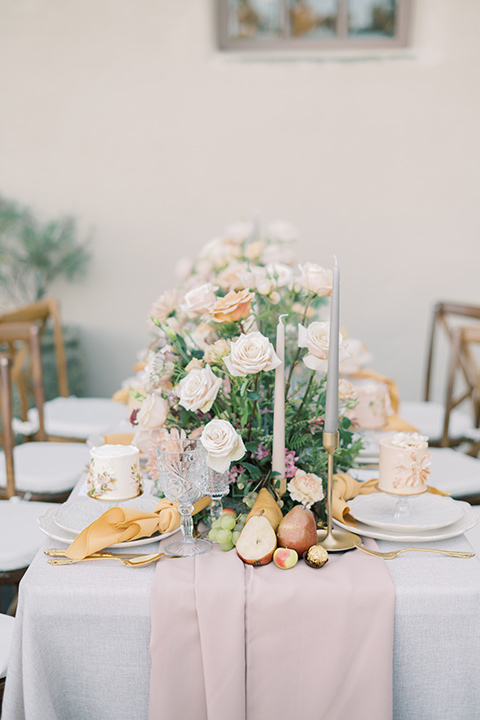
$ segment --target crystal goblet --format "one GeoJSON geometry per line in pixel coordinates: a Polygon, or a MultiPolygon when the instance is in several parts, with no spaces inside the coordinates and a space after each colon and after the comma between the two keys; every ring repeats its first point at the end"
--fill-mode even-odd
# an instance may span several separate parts
{"type": "Polygon", "coordinates": [[[229,492],[229,470],[222,472],[218,472],[209,467],[208,466],[205,490],[205,494],[212,498],[212,502],[210,506],[210,524],[222,514],[223,508],[222,498],[229,492]]]}
{"type": "Polygon", "coordinates": [[[193,504],[205,494],[206,470],[206,453],[199,440],[187,439],[175,439],[167,444],[156,446],[157,461],[159,473],[159,486],[167,498],[173,502],[178,502],[178,507],[181,517],[181,525],[182,539],[169,543],[165,548],[165,553],[187,557],[208,552],[212,546],[208,540],[193,538],[193,522],[192,518],[193,504]]]}

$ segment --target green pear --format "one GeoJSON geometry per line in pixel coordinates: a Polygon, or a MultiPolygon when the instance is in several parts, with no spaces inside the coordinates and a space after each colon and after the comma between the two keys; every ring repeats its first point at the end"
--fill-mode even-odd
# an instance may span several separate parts
{"type": "Polygon", "coordinates": [[[300,505],[297,505],[285,515],[281,521],[277,531],[278,546],[295,550],[300,557],[305,552],[313,545],[317,544],[317,531],[315,518],[311,510],[307,509],[300,505]]]}

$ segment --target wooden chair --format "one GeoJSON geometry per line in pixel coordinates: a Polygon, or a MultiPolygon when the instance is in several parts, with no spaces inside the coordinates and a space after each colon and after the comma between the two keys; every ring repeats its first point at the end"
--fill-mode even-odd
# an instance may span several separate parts
{"type": "Polygon", "coordinates": [[[2,388],[1,407],[3,434],[5,445],[5,460],[8,473],[7,480],[7,494],[9,499],[0,501],[0,585],[11,585],[18,593],[18,584],[29,566],[42,542],[42,535],[38,526],[38,518],[47,511],[59,506],[50,503],[38,502],[28,502],[17,496],[15,485],[15,459],[13,453],[9,451],[13,446],[13,433],[9,422],[12,412],[11,380],[10,376],[12,360],[8,355],[0,354],[0,377],[2,388]]]}
{"type": "Polygon", "coordinates": [[[35,389],[36,407],[42,441],[25,443],[15,447],[14,436],[12,429],[12,373],[9,365],[15,366],[12,358],[3,355],[0,377],[0,394],[2,402],[2,432],[3,452],[0,452],[0,496],[9,498],[18,495],[41,501],[64,502],[89,461],[89,452],[85,443],[55,442],[45,442],[43,415],[43,383],[39,331],[35,323],[16,323],[0,325],[0,342],[9,343],[16,354],[23,356],[26,345],[33,360],[32,372],[35,379],[35,389]]]}
{"type": "Polygon", "coordinates": [[[434,307],[429,338],[425,383],[424,401],[417,403],[402,403],[400,412],[403,417],[417,427],[423,433],[430,436],[429,444],[433,446],[450,447],[456,446],[469,439],[473,429],[479,425],[480,417],[480,397],[475,387],[473,367],[473,357],[462,338],[462,327],[466,331],[480,328],[480,307],[461,303],[439,302],[434,307]],[[448,362],[447,379],[444,391],[444,402],[440,403],[431,401],[433,381],[434,360],[439,340],[440,330],[448,343],[448,362]],[[467,400],[471,400],[472,415],[457,408],[467,400]],[[458,390],[460,381],[464,382],[462,389],[458,390]]]}
{"type": "MultiPolygon", "coordinates": [[[[4,313],[0,315],[0,326],[5,323],[32,322],[37,323],[41,337],[50,322],[53,329],[59,396],[44,403],[45,423],[45,430],[49,440],[69,439],[75,441],[84,441],[91,435],[99,435],[122,428],[122,424],[127,424],[128,412],[127,407],[108,398],[78,398],[69,396],[65,349],[59,304],[55,299],[43,299],[35,303],[4,313]]],[[[32,385],[33,362],[28,349],[24,348],[21,354],[16,353],[12,375],[14,384],[19,388],[22,416],[21,420],[15,420],[14,427],[17,432],[33,439],[37,439],[40,428],[40,422],[36,408],[29,408],[28,395],[32,385]]]]}

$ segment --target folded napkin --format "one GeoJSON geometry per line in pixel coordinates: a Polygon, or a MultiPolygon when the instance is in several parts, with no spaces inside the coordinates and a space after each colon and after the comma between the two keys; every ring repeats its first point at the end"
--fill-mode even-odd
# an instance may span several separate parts
{"type": "MultiPolygon", "coordinates": [[[[336,473],[333,478],[332,499],[332,516],[339,521],[345,524],[353,527],[357,527],[357,522],[350,513],[350,509],[348,505],[348,501],[361,494],[368,494],[379,491],[377,487],[378,477],[364,482],[356,480],[346,473],[336,473]]],[[[439,495],[448,496],[448,493],[429,486],[428,492],[439,495]]]]}
{"type": "Polygon", "coordinates": [[[391,405],[393,413],[388,416],[386,423],[382,430],[387,431],[410,432],[418,432],[417,428],[397,415],[400,402],[400,394],[396,382],[390,378],[370,369],[358,370],[354,377],[361,379],[372,379],[377,381],[386,385],[388,390],[391,405]]]}
{"type": "MultiPolygon", "coordinates": [[[[180,515],[177,504],[167,499],[162,499],[152,513],[125,507],[115,507],[111,508],[81,532],[70,545],[66,552],[67,557],[78,560],[114,544],[130,541],[143,537],[149,537],[157,531],[163,534],[171,532],[180,526],[180,515]]],[[[211,502],[211,498],[205,497],[195,503],[193,513],[194,514],[205,508],[211,502]]]]}
{"type": "Polygon", "coordinates": [[[129,399],[129,389],[127,388],[123,388],[118,390],[113,394],[112,399],[113,401],[121,403],[127,404],[129,399]]]}

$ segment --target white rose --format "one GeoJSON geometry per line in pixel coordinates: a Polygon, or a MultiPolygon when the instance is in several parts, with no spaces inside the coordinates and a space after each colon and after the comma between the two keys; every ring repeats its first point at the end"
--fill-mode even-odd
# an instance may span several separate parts
{"type": "Polygon", "coordinates": [[[180,382],[176,388],[176,392],[179,397],[179,404],[188,410],[206,412],[212,407],[222,383],[221,379],[216,377],[208,364],[204,369],[192,369],[180,382]]]}
{"type": "Polygon", "coordinates": [[[361,340],[349,338],[345,342],[345,348],[349,355],[348,361],[345,362],[342,366],[342,374],[347,375],[354,375],[364,367],[366,367],[371,364],[373,357],[366,346],[361,340]]]}
{"type": "Polygon", "coordinates": [[[206,313],[212,304],[216,301],[216,297],[215,293],[219,288],[208,282],[193,289],[186,293],[181,309],[190,317],[194,317],[206,313]]]}
{"type": "Polygon", "coordinates": [[[332,289],[332,271],[324,268],[314,263],[307,262],[302,266],[300,266],[301,276],[297,279],[300,286],[320,296],[327,296],[331,295],[332,289]]]}
{"type": "Polygon", "coordinates": [[[254,230],[254,226],[252,222],[240,222],[228,226],[225,232],[224,237],[227,241],[236,243],[238,244],[243,242],[246,240],[251,238],[254,230]]]}
{"type": "Polygon", "coordinates": [[[160,427],[164,424],[168,414],[169,407],[168,402],[157,393],[149,393],[143,401],[136,418],[138,424],[144,429],[152,430],[160,427]]]}
{"type": "Polygon", "coordinates": [[[290,284],[293,278],[293,273],[292,269],[288,265],[281,263],[270,263],[266,266],[266,270],[269,276],[270,277],[275,280],[276,287],[285,287],[290,284]]]}
{"type": "Polygon", "coordinates": [[[241,459],[246,451],[241,437],[227,420],[214,419],[207,424],[204,429],[200,439],[204,447],[208,454],[207,459],[207,464],[214,470],[221,473],[226,471],[229,467],[231,462],[241,459]]]}
{"type": "Polygon", "coordinates": [[[251,374],[255,374],[263,370],[272,370],[279,366],[282,362],[276,354],[272,344],[266,337],[259,332],[255,331],[247,334],[241,335],[237,341],[231,343],[230,354],[223,359],[231,375],[235,376],[245,377],[251,374]]]}
{"type": "Polygon", "coordinates": [[[275,287],[275,282],[272,276],[268,276],[267,270],[263,267],[259,266],[253,266],[250,270],[239,273],[238,277],[241,283],[243,288],[256,289],[261,295],[269,295],[275,287]]]}
{"type": "MultiPolygon", "coordinates": [[[[330,326],[330,322],[314,322],[309,325],[308,329],[299,324],[298,327],[298,346],[302,348],[306,347],[309,353],[302,359],[307,368],[323,372],[327,372],[328,362],[329,340],[330,326]]],[[[348,357],[348,355],[343,346],[343,337],[339,332],[339,363],[348,357]]]]}

